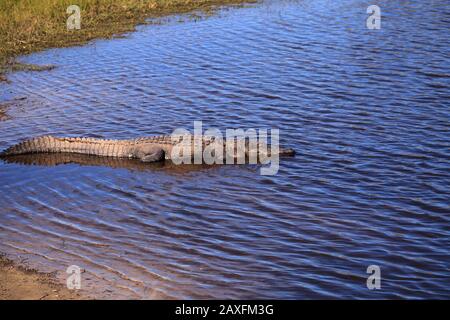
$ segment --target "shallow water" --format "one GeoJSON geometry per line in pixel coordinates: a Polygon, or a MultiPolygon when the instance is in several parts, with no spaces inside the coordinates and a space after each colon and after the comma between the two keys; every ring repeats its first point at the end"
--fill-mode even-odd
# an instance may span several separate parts
{"type": "Polygon", "coordinates": [[[192,130],[193,120],[202,120],[205,127],[234,128],[280,128],[282,145],[295,148],[298,156],[282,160],[277,176],[260,176],[258,166],[172,166],[168,164],[143,165],[132,161],[99,160],[81,156],[69,159],[58,156],[24,157],[15,162],[0,162],[0,251],[39,269],[57,272],[62,281],[69,264],[83,267],[82,284],[86,293],[99,297],[176,298],[450,298],[450,208],[449,203],[450,161],[450,50],[448,43],[450,12],[448,1],[408,1],[399,6],[397,1],[378,1],[382,14],[382,30],[365,29],[367,1],[269,1],[249,8],[227,10],[209,19],[144,26],[125,39],[103,40],[82,47],[52,50],[24,57],[23,62],[57,65],[55,70],[40,72],[17,72],[10,76],[11,84],[0,84],[3,116],[0,120],[0,150],[25,138],[44,134],[120,138],[169,133],[180,126],[192,130]],[[367,266],[376,265],[381,267],[382,290],[366,289],[367,266]]]}

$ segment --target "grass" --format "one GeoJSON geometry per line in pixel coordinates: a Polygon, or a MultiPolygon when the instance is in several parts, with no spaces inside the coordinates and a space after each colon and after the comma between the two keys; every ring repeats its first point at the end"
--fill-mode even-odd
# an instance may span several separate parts
{"type": "Polygon", "coordinates": [[[14,58],[19,55],[25,54],[49,48],[79,45],[96,38],[109,38],[116,34],[132,31],[136,25],[145,22],[146,18],[163,16],[176,13],[186,13],[195,10],[203,10],[207,12],[220,5],[237,4],[248,2],[255,2],[255,0],[244,1],[234,0],[0,0],[0,81],[5,79],[6,72],[22,68],[34,67],[15,63],[14,58]],[[66,23],[69,14],[66,13],[67,6],[77,4],[81,10],[81,30],[67,30],[66,23]]]}

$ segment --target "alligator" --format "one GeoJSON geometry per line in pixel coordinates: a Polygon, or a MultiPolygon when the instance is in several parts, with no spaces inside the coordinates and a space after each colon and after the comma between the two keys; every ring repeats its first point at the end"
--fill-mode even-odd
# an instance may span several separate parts
{"type": "MultiPolygon", "coordinates": [[[[71,153],[107,157],[138,159],[143,162],[151,162],[162,161],[165,159],[171,159],[172,150],[182,139],[177,140],[170,135],[145,137],[127,140],[111,140],[92,138],[44,136],[27,140],[12,146],[0,153],[0,157],[4,157],[37,153],[71,153]]],[[[210,145],[214,141],[214,137],[207,137],[205,136],[193,138],[195,136],[190,136],[191,141],[201,141],[203,147],[210,145]]],[[[290,148],[278,148],[278,154],[281,156],[291,156],[295,154],[294,150],[290,148]]],[[[248,156],[253,150],[247,139],[245,146],[245,155],[248,156]]],[[[227,151],[226,142],[224,138],[224,155],[227,151]]],[[[272,149],[268,148],[268,155],[272,149]]],[[[184,143],[186,138],[184,137],[184,143]]]]}

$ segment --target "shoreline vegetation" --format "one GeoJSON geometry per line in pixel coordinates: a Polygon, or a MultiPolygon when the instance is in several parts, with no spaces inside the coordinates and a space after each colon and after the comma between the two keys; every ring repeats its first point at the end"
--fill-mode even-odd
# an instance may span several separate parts
{"type": "Polygon", "coordinates": [[[81,45],[98,38],[111,38],[115,35],[133,31],[137,25],[145,23],[147,19],[161,17],[176,14],[184,14],[199,11],[206,15],[211,13],[219,7],[226,5],[238,5],[257,2],[256,0],[109,0],[4,0],[0,2],[0,81],[6,81],[6,74],[11,71],[24,70],[47,70],[53,66],[36,66],[19,63],[15,61],[15,57],[46,49],[81,45]],[[70,15],[66,11],[69,6],[74,4],[79,5],[81,12],[81,30],[68,30],[66,22],[70,15]]]}

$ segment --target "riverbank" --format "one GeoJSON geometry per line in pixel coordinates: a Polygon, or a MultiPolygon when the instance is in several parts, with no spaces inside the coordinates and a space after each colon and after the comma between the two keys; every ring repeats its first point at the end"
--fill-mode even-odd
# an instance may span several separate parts
{"type": "Polygon", "coordinates": [[[173,14],[180,14],[200,10],[206,13],[210,13],[216,8],[223,5],[236,5],[244,3],[256,2],[256,0],[243,1],[235,0],[145,0],[141,1],[127,0],[81,0],[76,3],[80,7],[81,25],[79,30],[67,30],[66,24],[69,14],[65,11],[74,2],[70,0],[6,0],[0,2],[0,48],[0,81],[6,80],[5,74],[18,68],[25,68],[20,64],[16,64],[14,58],[19,55],[31,53],[49,48],[79,45],[97,38],[109,38],[116,34],[133,31],[138,24],[144,23],[147,18],[158,17],[173,14]]]}
{"type": "Polygon", "coordinates": [[[43,273],[16,264],[7,258],[0,256],[0,300],[75,300],[84,299],[86,298],[74,291],[69,290],[61,284],[57,282],[55,278],[51,274],[43,273]]]}

